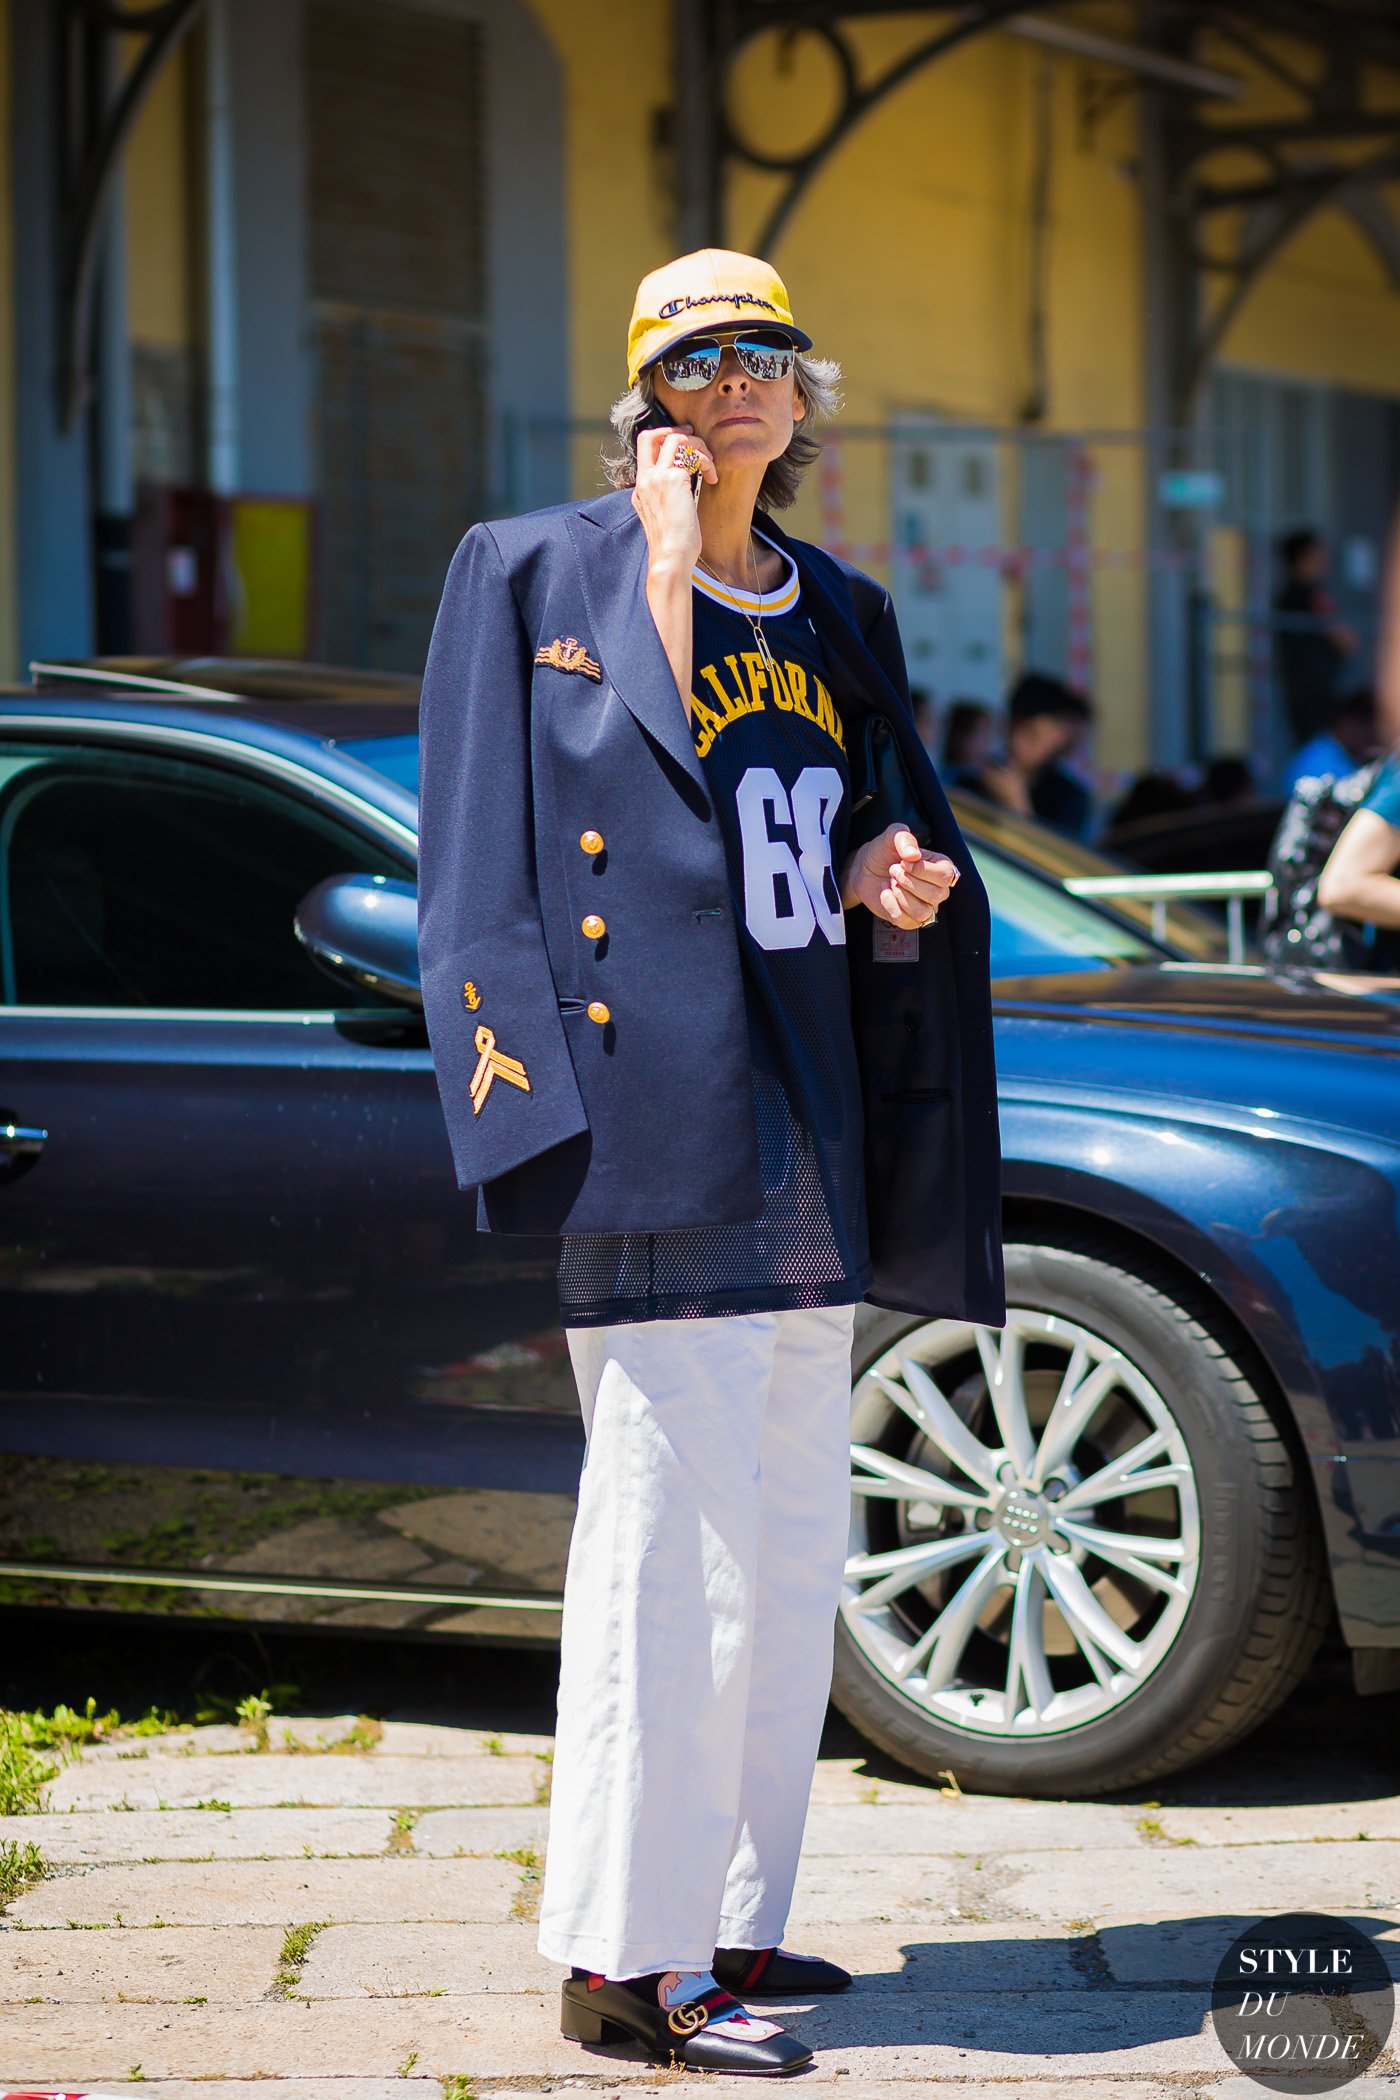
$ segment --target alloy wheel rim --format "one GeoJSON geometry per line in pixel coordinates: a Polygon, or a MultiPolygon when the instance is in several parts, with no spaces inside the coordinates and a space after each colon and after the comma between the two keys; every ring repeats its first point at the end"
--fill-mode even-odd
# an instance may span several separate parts
{"type": "Polygon", "coordinates": [[[1023,1739],[1087,1726],[1120,1709],[1161,1665],[1180,1633],[1200,1578],[1201,1538],[1198,1486],[1185,1439],[1163,1395],[1121,1349],[1081,1324],[1041,1310],[1017,1306],[1001,1331],[954,1321],[933,1321],[905,1335],[866,1370],[855,1386],[852,1417],[852,1529],[840,1614],[851,1640],[887,1684],[928,1717],[973,1735],[1023,1739]]]}

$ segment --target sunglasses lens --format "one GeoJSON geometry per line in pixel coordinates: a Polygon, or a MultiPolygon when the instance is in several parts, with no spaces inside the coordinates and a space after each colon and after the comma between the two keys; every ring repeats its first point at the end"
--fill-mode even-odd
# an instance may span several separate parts
{"type": "Polygon", "coordinates": [[[721,360],[720,345],[713,341],[692,341],[663,356],[660,361],[662,373],[669,385],[680,391],[697,390],[709,384],[717,375],[721,360]]]}
{"type": "Polygon", "coordinates": [[[796,352],[790,341],[774,334],[759,333],[739,337],[735,343],[736,354],[744,370],[753,378],[770,381],[787,378],[793,370],[796,352]]]}
{"type": "MultiPolygon", "coordinates": [[[[724,346],[716,340],[705,339],[686,342],[659,359],[661,372],[668,384],[678,391],[694,391],[709,385],[718,375],[724,346]]],[[[739,363],[750,377],[764,381],[787,379],[794,370],[796,351],[789,339],[770,331],[752,331],[732,339],[739,363]]]]}

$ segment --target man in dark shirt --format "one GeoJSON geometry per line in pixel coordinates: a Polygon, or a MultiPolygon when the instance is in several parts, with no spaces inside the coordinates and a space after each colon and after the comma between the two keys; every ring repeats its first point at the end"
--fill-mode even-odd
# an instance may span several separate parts
{"type": "Polygon", "coordinates": [[[1089,790],[1064,763],[1084,737],[1093,719],[1090,703],[1051,674],[1029,671],[1020,676],[1007,701],[1007,732],[1004,752],[979,766],[959,768],[950,775],[954,785],[1024,816],[1033,816],[1070,836],[1085,837],[1093,810],[1089,790]]]}
{"type": "Polygon", "coordinates": [[[1334,600],[1326,585],[1329,562],[1327,545],[1315,530],[1305,529],[1288,534],[1280,544],[1285,580],[1274,601],[1276,662],[1279,682],[1295,746],[1303,744],[1327,727],[1333,715],[1342,666],[1357,653],[1358,641],[1354,631],[1336,619],[1334,600]]]}

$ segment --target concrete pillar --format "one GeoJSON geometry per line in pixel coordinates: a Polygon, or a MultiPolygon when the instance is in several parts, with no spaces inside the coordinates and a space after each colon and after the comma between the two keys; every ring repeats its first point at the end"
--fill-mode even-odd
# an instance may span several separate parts
{"type": "Polygon", "coordinates": [[[61,53],[59,6],[52,0],[29,0],[11,10],[11,191],[13,210],[14,287],[8,305],[14,328],[15,472],[17,535],[18,654],[21,674],[33,658],[91,653],[94,623],[88,421],[83,415],[66,436],[60,425],[58,402],[61,210],[57,126],[61,53]]]}
{"type": "Polygon", "coordinates": [[[207,145],[208,414],[210,487],[219,492],[303,497],[311,493],[310,376],[306,321],[305,137],[300,0],[211,0],[206,41],[205,130],[207,145]]]}

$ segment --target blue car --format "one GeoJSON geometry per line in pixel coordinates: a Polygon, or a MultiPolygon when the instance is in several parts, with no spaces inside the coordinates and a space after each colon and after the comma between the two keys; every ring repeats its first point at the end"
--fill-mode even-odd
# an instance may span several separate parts
{"type": "MultiPolygon", "coordinates": [[[[126,661],[50,667],[0,701],[0,1155],[4,1366],[0,1386],[0,1601],[527,1643],[554,1639],[582,1444],[576,1397],[554,1301],[554,1242],[476,1235],[473,1203],[455,1189],[418,998],[413,937],[415,698],[412,682],[296,666],[126,661]]],[[[958,812],[992,897],[1011,1317],[1003,1331],[861,1309],[853,1359],[851,1553],[837,1631],[835,1701],[868,1739],[923,1774],[954,1771],[965,1788],[1062,1797],[1140,1785],[1236,1741],[1288,1694],[1326,1635],[1350,1648],[1361,1689],[1400,1683],[1400,986],[1281,976],[1219,962],[1219,933],[1183,914],[1159,944],[1141,920],[1068,895],[1060,877],[1101,863],[970,802],[958,812]]]]}

